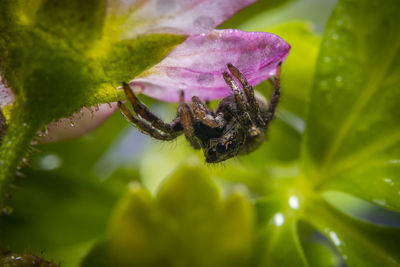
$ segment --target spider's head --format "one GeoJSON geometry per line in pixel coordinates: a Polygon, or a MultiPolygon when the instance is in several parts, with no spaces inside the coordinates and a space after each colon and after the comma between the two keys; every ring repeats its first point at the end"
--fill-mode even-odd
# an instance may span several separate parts
{"type": "Polygon", "coordinates": [[[216,138],[214,139],[210,139],[208,143],[207,142],[203,148],[203,149],[206,160],[206,162],[211,163],[215,163],[223,161],[228,159],[237,155],[241,146],[241,142],[239,142],[233,138],[228,139],[222,138],[216,138]]]}

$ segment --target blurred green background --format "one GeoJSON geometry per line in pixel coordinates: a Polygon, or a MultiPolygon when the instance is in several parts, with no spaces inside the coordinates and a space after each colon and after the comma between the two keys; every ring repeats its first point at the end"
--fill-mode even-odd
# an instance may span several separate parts
{"type": "MultiPolygon", "coordinates": [[[[13,212],[8,216],[1,216],[0,239],[3,247],[19,253],[29,252],[65,266],[78,266],[86,256],[85,266],[101,266],[106,263],[103,252],[111,247],[111,266],[125,266],[127,262],[137,262],[131,266],[182,266],[193,261],[202,266],[289,266],[296,262],[280,258],[281,249],[288,249],[281,255],[291,255],[292,246],[304,248],[299,257],[307,258],[309,266],[344,266],[343,252],[310,224],[300,218],[297,231],[299,238],[294,238],[291,231],[279,237],[287,243],[287,247],[274,240],[276,247],[264,248],[264,238],[271,239],[271,230],[266,227],[252,228],[264,224],[262,217],[254,215],[264,206],[282,208],[280,198],[268,200],[268,196],[281,192],[281,199],[289,195],[289,204],[292,208],[302,204],[301,193],[287,191],[286,182],[299,174],[298,159],[301,155],[301,140],[305,125],[306,112],[315,72],[315,67],[325,26],[337,1],[328,0],[261,1],[241,11],[219,28],[236,28],[248,31],[268,31],[278,34],[293,47],[282,73],[282,97],[277,118],[270,128],[269,140],[257,152],[216,165],[205,165],[201,154],[192,150],[182,137],[170,143],[156,141],[140,133],[127,122],[119,112],[115,112],[107,121],[91,133],[76,139],[34,146],[33,156],[19,172],[23,174],[14,183],[9,204],[13,212]],[[192,219],[181,215],[194,210],[199,213],[192,219]],[[177,244],[182,245],[183,253],[176,256],[177,244]],[[177,214],[171,207],[182,210],[182,214],[177,214]],[[226,235],[216,234],[226,230],[226,235]],[[207,214],[215,209],[215,215],[207,214]],[[263,199],[254,207],[253,203],[263,199]]],[[[355,218],[381,225],[400,227],[400,215],[344,193],[329,189],[323,195],[325,200],[343,213],[355,218]]],[[[167,122],[174,117],[177,105],[161,103],[141,95],[142,100],[167,122]]],[[[270,210],[273,222],[278,226],[291,218],[270,210]]],[[[268,97],[271,91],[269,83],[264,83],[255,88],[268,97]]],[[[298,185],[299,191],[307,186],[298,185]]],[[[330,231],[331,241],[336,242],[330,231]]]]}

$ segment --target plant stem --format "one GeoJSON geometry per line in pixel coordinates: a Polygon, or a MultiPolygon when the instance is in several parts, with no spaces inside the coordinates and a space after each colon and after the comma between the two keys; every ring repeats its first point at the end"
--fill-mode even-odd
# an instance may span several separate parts
{"type": "Polygon", "coordinates": [[[0,211],[2,211],[4,207],[4,198],[9,186],[13,181],[16,175],[16,171],[26,153],[31,141],[36,133],[38,128],[33,121],[29,121],[27,116],[24,113],[23,108],[19,107],[15,107],[7,130],[3,140],[2,140],[0,148],[0,211]]]}

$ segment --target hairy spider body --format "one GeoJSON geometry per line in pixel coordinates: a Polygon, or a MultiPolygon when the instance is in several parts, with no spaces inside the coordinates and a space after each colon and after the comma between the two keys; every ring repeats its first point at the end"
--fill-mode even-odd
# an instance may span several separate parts
{"type": "Polygon", "coordinates": [[[206,104],[194,95],[191,103],[183,103],[184,96],[182,91],[176,118],[170,123],[165,123],[148,109],[137,97],[128,84],[123,84],[123,89],[135,112],[136,116],[119,100],[118,104],[123,115],[136,127],[142,132],[160,140],[172,140],[183,133],[193,148],[198,149],[202,148],[207,162],[212,163],[220,162],[240,154],[247,154],[259,147],[264,142],[269,122],[273,119],[280,95],[280,64],[278,64],[276,75],[273,80],[274,88],[273,94],[268,105],[263,97],[255,94],[253,88],[237,68],[228,63],[228,68],[231,73],[242,85],[243,91],[239,87],[231,75],[224,71],[223,76],[226,82],[234,93],[222,99],[215,111],[211,111],[206,104]]]}

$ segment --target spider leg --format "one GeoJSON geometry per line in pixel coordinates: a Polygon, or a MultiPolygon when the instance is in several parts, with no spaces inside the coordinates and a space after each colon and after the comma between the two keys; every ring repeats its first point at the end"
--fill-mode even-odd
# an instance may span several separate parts
{"type": "Polygon", "coordinates": [[[223,77],[225,81],[229,86],[232,89],[235,100],[236,105],[239,112],[243,112],[245,111],[245,107],[243,97],[243,95],[239,87],[232,77],[227,72],[223,72],[223,77]]]}
{"type": "Polygon", "coordinates": [[[164,133],[157,129],[147,122],[139,118],[135,117],[129,109],[120,101],[118,101],[118,106],[121,112],[129,122],[137,128],[143,133],[149,135],[155,139],[167,141],[175,139],[179,134],[179,132],[164,133]]]}
{"type": "Polygon", "coordinates": [[[181,126],[183,127],[183,131],[186,138],[191,145],[194,149],[200,149],[200,145],[198,141],[195,136],[194,123],[194,115],[191,109],[187,103],[184,103],[184,93],[185,92],[181,91],[180,98],[180,103],[178,109],[178,116],[180,119],[181,126]]]}
{"type": "Polygon", "coordinates": [[[128,83],[123,83],[123,89],[125,94],[127,98],[131,104],[135,112],[157,129],[167,133],[171,133],[175,132],[171,124],[166,123],[156,115],[150,111],[150,110],[145,104],[141,102],[131,88],[128,83]]]}
{"type": "Polygon", "coordinates": [[[241,84],[243,88],[248,102],[250,107],[253,114],[257,114],[258,112],[259,107],[254,95],[254,91],[253,87],[249,84],[247,80],[243,75],[236,67],[229,63],[228,62],[227,66],[233,76],[238,79],[241,84]]]}
{"type": "Polygon", "coordinates": [[[267,124],[273,119],[275,111],[279,101],[280,95],[280,78],[281,66],[282,62],[278,63],[276,73],[276,74],[273,80],[274,88],[273,94],[271,97],[269,105],[268,105],[266,117],[264,119],[265,123],[267,124]]]}
{"type": "Polygon", "coordinates": [[[232,89],[235,100],[237,110],[237,114],[238,113],[236,117],[240,122],[242,126],[247,128],[251,128],[253,124],[252,119],[250,115],[247,111],[247,105],[244,101],[243,93],[242,92],[239,88],[239,87],[232,77],[226,72],[224,72],[223,75],[225,81],[229,86],[232,89]]]}
{"type": "Polygon", "coordinates": [[[222,113],[217,113],[219,114],[214,115],[202,101],[197,96],[193,96],[192,99],[192,106],[195,117],[200,119],[202,123],[210,127],[215,128],[219,128],[224,126],[225,125],[225,121],[222,113]]]}

